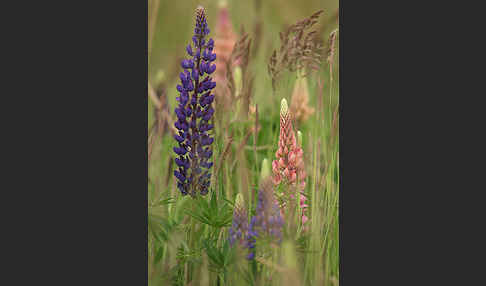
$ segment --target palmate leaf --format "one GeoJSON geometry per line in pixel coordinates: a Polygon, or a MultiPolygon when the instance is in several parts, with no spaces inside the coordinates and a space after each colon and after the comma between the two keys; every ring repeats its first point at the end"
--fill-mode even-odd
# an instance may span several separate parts
{"type": "Polygon", "coordinates": [[[149,212],[148,215],[148,229],[149,231],[155,239],[156,241],[162,244],[167,242],[168,241],[170,232],[173,230],[176,225],[173,221],[156,214],[149,212]]]}
{"type": "Polygon", "coordinates": [[[225,242],[223,246],[224,267],[228,267],[229,266],[235,262],[236,256],[235,248],[231,247],[229,244],[229,240],[225,240],[225,242]]]}
{"type": "Polygon", "coordinates": [[[161,225],[162,225],[163,218],[159,216],[153,214],[149,212],[148,217],[148,227],[149,233],[151,233],[154,238],[159,242],[161,242],[166,241],[167,237],[167,235],[161,225]]]}
{"type": "Polygon", "coordinates": [[[233,213],[233,208],[231,207],[226,203],[225,202],[218,212],[218,219],[217,223],[218,227],[223,227],[231,225],[233,213]]]}
{"type": "Polygon", "coordinates": [[[225,198],[223,198],[224,201],[233,208],[234,208],[234,202],[231,201],[225,198]]]}
{"type": "Polygon", "coordinates": [[[208,257],[215,268],[219,269],[223,268],[224,264],[224,258],[222,254],[217,248],[217,247],[212,246],[216,243],[211,241],[206,239],[207,240],[203,240],[203,247],[205,250],[208,257]]]}
{"type": "Polygon", "coordinates": [[[219,228],[227,226],[231,223],[232,219],[232,209],[227,202],[223,201],[218,202],[216,197],[217,196],[213,195],[208,203],[205,198],[197,197],[195,204],[195,208],[192,210],[186,208],[185,213],[200,222],[209,225],[213,227],[219,228]],[[221,205],[220,209],[217,205],[221,205]]]}
{"type": "Polygon", "coordinates": [[[154,207],[166,205],[170,204],[175,202],[175,199],[170,197],[169,198],[163,199],[153,204],[154,207]]]}
{"type": "Polygon", "coordinates": [[[203,247],[209,259],[211,268],[213,272],[222,273],[228,271],[230,266],[235,262],[235,248],[230,247],[228,239],[225,241],[222,247],[217,247],[217,241],[213,240],[207,239],[203,241],[203,247]]]}
{"type": "Polygon", "coordinates": [[[209,219],[208,219],[210,216],[209,212],[209,208],[206,201],[203,199],[199,197],[197,197],[195,203],[195,208],[191,209],[187,207],[184,209],[184,213],[205,224],[211,225],[211,223],[209,219]]]}
{"type": "Polygon", "coordinates": [[[171,215],[175,223],[180,224],[184,218],[186,213],[185,211],[187,207],[187,205],[191,203],[192,199],[188,196],[186,196],[181,199],[177,200],[175,207],[175,212],[172,212],[171,215]]]}
{"type": "Polygon", "coordinates": [[[157,264],[163,256],[163,249],[164,249],[161,245],[156,251],[154,259],[154,264],[157,264]]]}

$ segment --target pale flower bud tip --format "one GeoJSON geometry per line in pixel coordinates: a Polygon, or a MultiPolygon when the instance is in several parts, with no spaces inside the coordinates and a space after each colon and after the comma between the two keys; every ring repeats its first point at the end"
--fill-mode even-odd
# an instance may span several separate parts
{"type": "Polygon", "coordinates": [[[227,7],[227,1],[225,0],[219,0],[218,5],[219,8],[223,8],[227,7]]]}
{"type": "Polygon", "coordinates": [[[298,146],[302,146],[302,132],[299,130],[298,129],[297,134],[298,146]]]}
{"type": "Polygon", "coordinates": [[[269,163],[267,158],[265,158],[262,162],[261,175],[261,179],[263,179],[269,176],[270,174],[270,168],[269,163]]]}
{"type": "Polygon", "coordinates": [[[244,202],[243,197],[240,192],[236,195],[235,204],[235,208],[239,208],[244,207],[244,202]]]}
{"type": "Polygon", "coordinates": [[[155,81],[153,81],[157,84],[163,81],[164,81],[165,77],[165,74],[163,70],[159,70],[159,72],[158,70],[155,76],[155,81]]]}
{"type": "Polygon", "coordinates": [[[282,116],[283,114],[283,116],[287,115],[288,111],[288,104],[286,99],[284,97],[281,102],[281,110],[280,112],[282,116]]]}

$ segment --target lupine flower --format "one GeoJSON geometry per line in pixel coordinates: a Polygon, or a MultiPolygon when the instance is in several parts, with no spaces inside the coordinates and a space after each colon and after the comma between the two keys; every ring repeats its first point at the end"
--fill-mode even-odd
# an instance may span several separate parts
{"type": "Polygon", "coordinates": [[[246,209],[244,208],[243,197],[239,192],[236,197],[235,205],[233,213],[233,220],[231,228],[229,230],[229,240],[231,247],[237,242],[244,247],[246,246],[246,241],[248,233],[248,218],[246,209]]]}
{"type": "Polygon", "coordinates": [[[216,61],[217,71],[215,75],[217,79],[222,80],[226,79],[226,64],[229,59],[234,46],[236,42],[237,37],[233,30],[232,24],[229,17],[229,10],[228,12],[227,2],[224,0],[219,2],[219,13],[216,25],[216,41],[215,50],[218,55],[218,59],[216,61]]]}
{"type": "Polygon", "coordinates": [[[292,115],[295,120],[299,121],[303,121],[307,120],[309,116],[315,112],[314,108],[309,106],[309,93],[308,88],[307,81],[305,77],[299,76],[296,81],[294,87],[291,100],[290,110],[292,115]]]}
{"type": "Polygon", "coordinates": [[[261,188],[258,193],[258,201],[256,209],[256,214],[251,218],[249,226],[247,244],[250,252],[247,257],[249,259],[254,259],[255,253],[256,239],[266,239],[280,244],[282,240],[282,230],[284,223],[283,217],[281,215],[279,206],[273,194],[273,188],[271,180],[264,180],[261,188]]]}
{"type": "MultiPolygon", "coordinates": [[[[216,42],[215,47],[215,51],[218,55],[216,62],[217,71],[215,73],[215,78],[218,83],[225,83],[227,80],[227,64],[230,59],[233,49],[237,40],[237,36],[233,29],[228,9],[228,5],[226,0],[222,0],[219,4],[219,10],[215,30],[215,38],[216,42]]],[[[215,91],[217,103],[216,108],[221,107],[226,110],[232,105],[231,92],[227,84],[219,84],[215,91]]],[[[233,60],[231,67],[234,67],[238,65],[239,60],[233,60]]]]}
{"type": "Polygon", "coordinates": [[[215,42],[211,38],[206,41],[206,37],[210,31],[207,25],[204,7],[199,6],[196,10],[196,21],[192,43],[186,47],[187,54],[193,58],[183,60],[181,65],[184,70],[180,74],[181,85],[176,85],[180,96],[176,98],[179,103],[175,110],[178,119],[174,124],[178,131],[174,137],[178,143],[178,147],[174,147],[174,151],[178,156],[175,160],[178,169],[173,172],[178,181],[177,185],[183,196],[189,194],[194,198],[198,192],[203,195],[208,193],[211,175],[210,170],[213,164],[210,160],[212,156],[211,145],[214,139],[209,132],[214,126],[210,123],[214,110],[211,105],[215,96],[210,92],[216,85],[210,76],[216,70],[216,65],[211,63],[216,60],[216,55],[213,51],[215,42]]]}
{"type": "MultiPolygon", "coordinates": [[[[289,112],[286,99],[282,99],[281,103],[280,122],[280,131],[278,147],[276,154],[276,160],[272,161],[273,179],[274,185],[278,185],[281,183],[291,186],[296,186],[299,194],[299,200],[302,211],[302,223],[305,223],[309,219],[304,214],[307,207],[305,203],[306,198],[302,193],[305,186],[305,176],[306,176],[303,158],[303,151],[301,146],[297,145],[296,137],[293,131],[291,113],[289,112]]],[[[292,199],[294,194],[289,194],[292,199]]],[[[285,205],[281,205],[281,207],[285,207],[285,205]]]]}
{"type": "Polygon", "coordinates": [[[277,186],[283,179],[289,184],[293,184],[297,182],[297,177],[299,177],[299,181],[305,186],[304,178],[306,176],[304,168],[303,155],[303,150],[297,144],[295,135],[292,126],[291,114],[288,109],[288,105],[286,99],[282,99],[281,103],[280,122],[280,132],[278,145],[278,149],[276,153],[276,159],[272,163],[272,167],[274,175],[274,182],[277,186]]]}

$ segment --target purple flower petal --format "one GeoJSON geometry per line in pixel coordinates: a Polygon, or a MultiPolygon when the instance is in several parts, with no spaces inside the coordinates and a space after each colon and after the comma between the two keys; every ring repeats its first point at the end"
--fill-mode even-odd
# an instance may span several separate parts
{"type": "Polygon", "coordinates": [[[190,44],[188,44],[188,46],[186,48],[187,53],[191,56],[193,56],[193,53],[192,48],[190,44]]]}
{"type": "Polygon", "coordinates": [[[180,155],[184,155],[188,152],[185,148],[181,147],[174,147],[173,149],[176,154],[180,155]]]}

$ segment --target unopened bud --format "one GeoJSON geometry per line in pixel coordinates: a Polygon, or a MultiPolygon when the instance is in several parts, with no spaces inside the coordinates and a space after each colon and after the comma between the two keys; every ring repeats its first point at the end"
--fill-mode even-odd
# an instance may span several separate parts
{"type": "Polygon", "coordinates": [[[242,193],[238,193],[236,196],[235,203],[235,208],[243,208],[244,206],[244,200],[242,195],[240,194],[242,193]]]}
{"type": "Polygon", "coordinates": [[[263,179],[269,176],[270,174],[270,167],[269,162],[267,158],[266,158],[262,160],[261,175],[261,179],[263,179]]]}
{"type": "Polygon", "coordinates": [[[157,70],[156,76],[155,74],[154,81],[155,85],[157,85],[164,81],[165,77],[165,74],[163,70],[159,70],[158,72],[157,70]]]}
{"type": "Polygon", "coordinates": [[[227,1],[225,0],[220,0],[218,4],[218,7],[221,8],[227,7],[227,1]]]}
{"type": "Polygon", "coordinates": [[[285,117],[288,113],[288,104],[286,99],[284,97],[281,102],[281,109],[280,111],[281,117],[285,117]]]}

